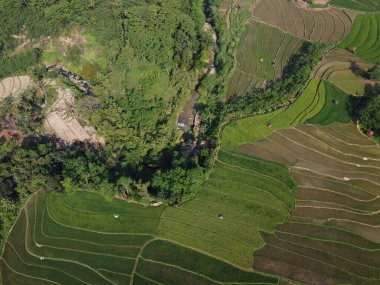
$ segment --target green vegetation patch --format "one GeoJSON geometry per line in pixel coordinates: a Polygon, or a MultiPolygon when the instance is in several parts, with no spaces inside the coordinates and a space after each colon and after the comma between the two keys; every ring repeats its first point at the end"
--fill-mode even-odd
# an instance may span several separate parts
{"type": "Polygon", "coordinates": [[[0,46],[0,67],[1,65],[0,74],[0,79],[10,76],[18,74],[21,72],[24,72],[30,67],[35,65],[40,62],[41,52],[39,49],[33,49],[29,51],[21,52],[12,56],[8,56],[2,57],[1,54],[1,44],[0,46]]]}
{"type": "Polygon", "coordinates": [[[349,96],[345,92],[334,85],[327,81],[322,81],[325,86],[325,93],[326,98],[325,103],[322,109],[318,114],[307,121],[307,123],[314,124],[328,125],[336,122],[345,124],[349,123],[352,119],[347,110],[347,105],[349,100],[349,96]]]}
{"type": "Polygon", "coordinates": [[[360,57],[370,62],[376,63],[380,63],[380,37],[378,36],[380,33],[380,14],[360,14],[356,17],[352,28],[350,32],[343,42],[337,46],[346,49],[356,54],[360,57]]]}
{"type": "Polygon", "coordinates": [[[68,195],[64,195],[57,193],[52,193],[48,196],[47,205],[48,212],[52,219],[64,225],[68,225],[73,227],[103,232],[136,233],[151,235],[155,234],[159,222],[159,218],[162,208],[145,208],[137,204],[128,204],[124,201],[119,200],[107,201],[99,194],[81,191],[68,195]],[[118,215],[118,219],[114,219],[114,215],[118,215]]]}
{"type": "Polygon", "coordinates": [[[187,248],[162,240],[158,240],[151,243],[146,247],[144,249],[142,256],[146,259],[157,261],[176,266],[186,270],[198,273],[218,282],[238,283],[239,282],[248,284],[263,283],[273,284],[277,283],[277,279],[275,278],[265,276],[256,273],[243,271],[219,260],[202,254],[187,248]]]}
{"type": "Polygon", "coordinates": [[[300,124],[319,113],[325,103],[325,98],[324,85],[318,80],[312,80],[307,87],[296,101],[288,107],[280,109],[272,113],[252,117],[237,121],[227,126],[224,130],[222,144],[224,149],[233,149],[242,144],[259,140],[267,136],[277,129],[286,128],[300,124]]]}

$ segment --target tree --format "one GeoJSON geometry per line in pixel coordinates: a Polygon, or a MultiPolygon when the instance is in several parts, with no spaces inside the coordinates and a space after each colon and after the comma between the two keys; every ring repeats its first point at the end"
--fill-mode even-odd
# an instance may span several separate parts
{"type": "Polygon", "coordinates": [[[380,65],[375,65],[375,66],[369,69],[368,72],[370,79],[378,81],[380,80],[380,65]]]}
{"type": "Polygon", "coordinates": [[[376,137],[380,137],[380,95],[375,95],[369,100],[368,104],[364,107],[360,113],[360,122],[361,126],[365,132],[373,131],[376,137]]]}
{"type": "Polygon", "coordinates": [[[168,200],[172,204],[176,204],[180,202],[185,197],[190,197],[196,194],[200,190],[203,179],[204,178],[202,170],[199,168],[195,168],[187,170],[181,167],[177,167],[166,171],[157,171],[152,180],[151,186],[157,193],[159,197],[168,200]]]}

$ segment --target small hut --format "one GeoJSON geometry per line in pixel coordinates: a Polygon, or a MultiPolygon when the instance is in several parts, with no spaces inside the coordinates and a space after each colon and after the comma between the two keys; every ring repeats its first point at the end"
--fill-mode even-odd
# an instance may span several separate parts
{"type": "Polygon", "coordinates": [[[220,220],[224,220],[224,214],[222,213],[221,212],[218,216],[220,220]]]}
{"type": "Polygon", "coordinates": [[[115,214],[113,215],[115,219],[119,219],[119,214],[115,214]]]}

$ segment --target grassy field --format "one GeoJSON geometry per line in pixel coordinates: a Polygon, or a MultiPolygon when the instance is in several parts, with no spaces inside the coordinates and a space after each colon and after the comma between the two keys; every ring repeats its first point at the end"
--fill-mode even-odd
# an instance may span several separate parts
{"type": "Polygon", "coordinates": [[[278,226],[275,234],[262,233],[266,246],[254,252],[254,268],[273,274],[278,274],[297,281],[309,284],[378,284],[380,280],[379,262],[380,254],[380,242],[378,226],[380,219],[378,212],[380,190],[380,148],[371,140],[359,132],[354,124],[331,123],[342,118],[346,115],[337,111],[331,111],[329,102],[330,94],[335,87],[328,83],[326,87],[326,104],[317,123],[330,123],[327,127],[311,125],[300,126],[290,129],[279,130],[273,133],[264,140],[239,147],[239,150],[251,155],[285,164],[290,167],[292,176],[299,186],[296,196],[296,206],[287,222],[278,226]]]}
{"type": "Polygon", "coordinates": [[[108,201],[98,194],[87,192],[67,194],[40,191],[32,195],[21,212],[7,240],[0,262],[0,284],[117,284],[157,284],[157,281],[167,284],[221,284],[219,280],[224,282],[254,284],[277,284],[277,279],[247,271],[243,271],[224,262],[186,248],[163,241],[156,241],[160,216],[164,208],[146,207],[118,200],[108,201]],[[173,254],[172,258],[177,259],[180,252],[183,257],[174,264],[168,253],[173,254]],[[155,257],[151,254],[156,250],[172,249],[171,252],[155,252],[155,257]],[[201,266],[208,263],[209,267],[201,266]],[[120,215],[116,220],[115,214],[120,215]],[[227,277],[226,272],[232,274],[227,277]],[[211,282],[214,277],[217,281],[211,282]]]}
{"type": "Polygon", "coordinates": [[[351,9],[371,12],[380,11],[380,2],[377,0],[330,0],[329,4],[345,8],[351,9]]]}
{"type": "Polygon", "coordinates": [[[159,236],[202,251],[247,269],[251,268],[252,258],[252,252],[265,245],[258,231],[273,232],[276,224],[283,223],[294,204],[293,198],[296,186],[289,176],[287,168],[276,163],[272,163],[234,152],[221,151],[216,164],[209,178],[204,185],[204,190],[193,200],[183,203],[179,208],[166,208],[163,213],[159,227],[159,236]],[[220,220],[219,215],[223,215],[224,219],[220,220]]]}
{"type": "Polygon", "coordinates": [[[291,56],[299,50],[303,42],[302,40],[285,33],[276,28],[256,22],[251,22],[246,25],[245,32],[242,37],[236,53],[236,64],[228,82],[227,97],[237,96],[241,96],[250,91],[252,88],[265,86],[265,83],[277,79],[281,77],[283,70],[291,56]]]}
{"type": "Polygon", "coordinates": [[[325,92],[325,103],[321,111],[317,115],[306,121],[307,123],[312,124],[328,125],[337,122],[341,123],[346,124],[352,121],[351,117],[347,110],[347,105],[349,101],[349,96],[343,91],[334,85],[327,81],[323,81],[325,92]]]}
{"type": "Polygon", "coordinates": [[[343,42],[338,45],[338,47],[343,48],[356,53],[356,55],[365,60],[371,62],[376,63],[380,63],[380,37],[378,36],[380,32],[380,14],[361,14],[356,17],[353,27],[350,32],[343,42]]]}
{"type": "Polygon", "coordinates": [[[253,142],[267,136],[277,129],[286,128],[300,124],[313,117],[321,111],[325,103],[325,96],[324,85],[318,80],[312,80],[298,99],[289,107],[284,109],[280,109],[275,112],[263,115],[247,118],[233,123],[227,126],[224,131],[222,143],[224,149],[231,149],[248,142],[253,142]],[[268,128],[268,124],[272,124],[272,128],[268,128]]]}
{"type": "Polygon", "coordinates": [[[312,41],[327,43],[337,43],[344,39],[350,30],[354,17],[355,19],[356,12],[352,11],[344,11],[340,9],[324,9],[322,10],[304,9],[290,1],[282,0],[258,0],[252,10],[253,19],[266,23],[279,28],[286,32],[296,36],[302,38],[312,41]]]}

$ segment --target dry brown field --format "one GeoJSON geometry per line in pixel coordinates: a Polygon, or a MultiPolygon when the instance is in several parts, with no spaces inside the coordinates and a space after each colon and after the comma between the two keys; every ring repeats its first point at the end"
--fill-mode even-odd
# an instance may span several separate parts
{"type": "Polygon", "coordinates": [[[307,9],[286,0],[257,0],[252,10],[252,14],[253,18],[264,23],[277,27],[284,31],[308,40],[326,43],[337,43],[346,37],[349,32],[356,14],[354,11],[335,8],[323,9],[307,9]]]}

